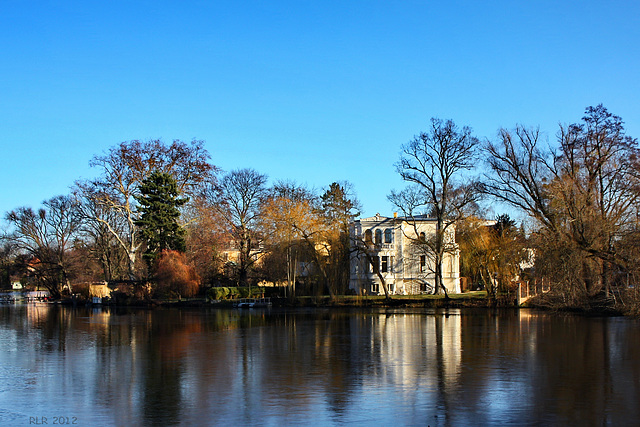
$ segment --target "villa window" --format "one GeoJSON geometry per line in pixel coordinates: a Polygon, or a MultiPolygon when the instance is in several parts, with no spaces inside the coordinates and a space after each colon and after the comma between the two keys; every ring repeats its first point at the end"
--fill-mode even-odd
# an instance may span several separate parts
{"type": "Polygon", "coordinates": [[[381,269],[382,273],[384,273],[388,272],[389,261],[389,257],[387,256],[382,256],[382,260],[381,269]]]}
{"type": "Polygon", "coordinates": [[[382,242],[382,230],[378,229],[375,232],[375,243],[376,245],[380,245],[382,242]]]}
{"type": "Polygon", "coordinates": [[[373,258],[372,256],[373,271],[374,273],[378,273],[380,268],[380,257],[378,256],[374,256],[373,258]]]}
{"type": "Polygon", "coordinates": [[[421,255],[420,258],[419,269],[420,267],[420,273],[424,273],[426,270],[426,257],[425,255],[421,255]]]}
{"type": "Polygon", "coordinates": [[[366,244],[370,244],[373,242],[372,235],[372,231],[369,229],[365,231],[365,242],[366,244]]]}
{"type": "Polygon", "coordinates": [[[423,232],[422,231],[419,235],[419,238],[420,242],[426,242],[426,234],[423,232]]]}
{"type": "Polygon", "coordinates": [[[384,233],[385,241],[385,243],[392,243],[392,229],[386,229],[384,233]]]}

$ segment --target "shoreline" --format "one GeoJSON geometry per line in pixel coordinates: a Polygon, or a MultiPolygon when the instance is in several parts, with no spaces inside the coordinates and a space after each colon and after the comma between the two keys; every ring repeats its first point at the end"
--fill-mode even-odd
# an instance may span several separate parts
{"type": "MultiPolygon", "coordinates": [[[[612,307],[601,306],[589,307],[564,307],[547,305],[535,298],[524,304],[518,305],[513,297],[504,296],[497,299],[488,299],[484,291],[472,292],[452,295],[447,299],[442,295],[423,295],[413,296],[396,295],[389,299],[382,296],[337,296],[333,298],[326,296],[311,297],[307,296],[292,299],[281,297],[271,297],[272,307],[279,308],[354,308],[428,308],[435,309],[458,308],[489,309],[535,309],[551,313],[564,314],[576,314],[588,316],[604,316],[609,317],[626,316],[623,312],[612,307]]],[[[146,305],[137,305],[149,307],[185,308],[204,307],[227,309],[234,308],[235,300],[208,301],[204,299],[192,299],[176,301],[152,301],[146,305]]]]}
{"type": "MultiPolygon", "coordinates": [[[[452,308],[495,309],[536,309],[551,313],[568,313],[589,316],[603,316],[612,317],[619,316],[632,317],[615,308],[604,305],[599,305],[588,307],[576,307],[553,305],[534,298],[519,306],[514,297],[505,295],[494,299],[488,299],[485,291],[475,291],[458,294],[451,294],[448,299],[443,295],[395,295],[387,300],[384,296],[351,296],[343,295],[331,297],[327,296],[303,296],[292,299],[283,297],[271,297],[271,307],[278,308],[342,308],[346,309],[371,308],[419,308],[442,309],[452,308]]],[[[88,301],[80,299],[76,300],[68,299],[40,303],[45,304],[84,307],[144,308],[148,309],[163,308],[198,308],[231,309],[238,300],[233,299],[213,300],[205,298],[190,298],[177,300],[142,300],[110,301],[99,304],[93,304],[88,301]]]]}

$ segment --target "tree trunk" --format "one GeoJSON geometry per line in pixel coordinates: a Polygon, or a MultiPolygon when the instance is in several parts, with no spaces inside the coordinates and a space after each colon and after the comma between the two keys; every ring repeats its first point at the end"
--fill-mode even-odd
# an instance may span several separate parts
{"type": "Polygon", "coordinates": [[[442,266],[444,255],[444,241],[443,220],[441,215],[437,215],[435,239],[436,239],[435,244],[435,279],[434,294],[439,294],[441,288],[445,295],[445,299],[448,299],[448,293],[443,283],[443,277],[442,266]]]}
{"type": "Polygon", "coordinates": [[[379,265],[375,265],[374,262],[374,256],[371,256],[365,249],[364,253],[367,260],[373,269],[377,276],[380,281],[381,286],[382,285],[386,300],[390,300],[391,298],[389,294],[386,282],[380,271],[379,265]]]}

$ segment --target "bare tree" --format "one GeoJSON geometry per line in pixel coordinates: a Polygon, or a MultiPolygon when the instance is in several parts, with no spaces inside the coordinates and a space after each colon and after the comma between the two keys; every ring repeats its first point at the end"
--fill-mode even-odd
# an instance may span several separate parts
{"type": "Polygon", "coordinates": [[[550,203],[551,199],[548,189],[548,184],[556,174],[553,164],[551,152],[540,147],[541,143],[541,137],[539,129],[530,129],[519,125],[512,131],[504,129],[499,130],[498,142],[487,141],[483,148],[486,154],[486,160],[492,173],[485,174],[485,179],[483,183],[483,192],[526,212],[546,227],[554,230],[556,226],[556,215],[550,203]]]}
{"type": "Polygon", "coordinates": [[[449,250],[446,236],[448,231],[462,216],[465,208],[476,200],[478,193],[478,186],[474,181],[462,182],[463,172],[473,169],[476,158],[476,150],[479,143],[469,127],[458,128],[453,121],[433,118],[428,132],[421,133],[408,143],[403,146],[400,160],[396,165],[397,171],[404,180],[410,183],[410,187],[400,192],[392,192],[389,198],[402,212],[408,222],[413,222],[416,236],[408,236],[428,254],[434,259],[435,280],[434,293],[447,292],[443,284],[443,276],[442,265],[445,253],[449,250]],[[436,230],[432,239],[418,239],[416,216],[427,214],[436,219],[436,230]]]}
{"type": "Polygon", "coordinates": [[[228,225],[232,236],[238,246],[239,252],[238,281],[241,286],[245,286],[248,282],[248,272],[254,262],[251,253],[257,243],[257,236],[255,227],[260,214],[260,205],[266,193],[267,176],[259,173],[253,169],[244,168],[232,171],[228,173],[221,179],[219,188],[212,188],[209,194],[209,203],[220,211],[221,216],[228,225]]]}
{"type": "Polygon", "coordinates": [[[495,197],[521,209],[537,221],[540,226],[535,239],[551,257],[538,256],[540,267],[553,277],[561,290],[568,283],[572,284],[568,291],[572,297],[582,295],[588,298],[595,296],[603,289],[609,297],[611,281],[634,262],[625,258],[621,244],[627,240],[625,234],[636,231],[640,183],[638,173],[638,150],[636,140],[625,135],[622,119],[608,112],[602,105],[587,108],[581,123],[560,127],[557,149],[544,151],[539,148],[539,133],[519,126],[513,131],[501,130],[497,143],[488,142],[485,147],[491,172],[486,178],[485,191],[495,197]],[[551,264],[556,272],[548,271],[551,264]]]}
{"type": "Polygon", "coordinates": [[[125,225],[123,221],[123,217],[114,210],[108,208],[100,202],[103,197],[90,193],[91,189],[87,187],[81,189],[76,187],[73,192],[77,202],[79,214],[81,218],[81,227],[79,231],[79,236],[88,251],[89,256],[99,264],[102,271],[102,280],[110,281],[116,278],[125,278],[128,270],[127,256],[122,246],[115,237],[123,234],[125,225]]]}
{"type": "Polygon", "coordinates": [[[32,266],[40,282],[50,291],[52,298],[59,298],[64,287],[71,291],[69,277],[68,254],[80,225],[76,201],[71,196],[58,196],[44,202],[43,207],[36,212],[28,207],[22,207],[8,213],[6,218],[13,230],[3,237],[13,243],[22,251],[30,255],[32,266]]]}
{"type": "Polygon", "coordinates": [[[116,213],[121,218],[117,221],[123,228],[115,228],[113,223],[100,217],[94,217],[93,220],[103,223],[125,251],[128,258],[128,270],[130,278],[134,278],[137,255],[141,242],[137,234],[136,222],[139,218],[135,196],[140,196],[140,186],[143,180],[154,171],[158,171],[170,174],[177,182],[179,191],[189,194],[196,191],[197,187],[204,182],[210,181],[212,175],[217,169],[207,162],[210,156],[204,148],[204,142],[195,140],[188,144],[175,139],[169,146],[159,140],[153,140],[145,142],[134,140],[124,142],[108,150],[105,154],[94,157],[90,165],[101,170],[99,178],[93,181],[78,183],[78,187],[84,190],[86,197],[92,197],[94,202],[116,213]]]}

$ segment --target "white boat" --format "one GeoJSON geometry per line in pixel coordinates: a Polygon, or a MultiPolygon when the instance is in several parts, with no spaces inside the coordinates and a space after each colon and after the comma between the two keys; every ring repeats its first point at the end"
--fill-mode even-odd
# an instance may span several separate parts
{"type": "Polygon", "coordinates": [[[243,298],[238,301],[235,305],[235,307],[240,308],[255,308],[268,307],[272,305],[270,298],[243,298]]]}

